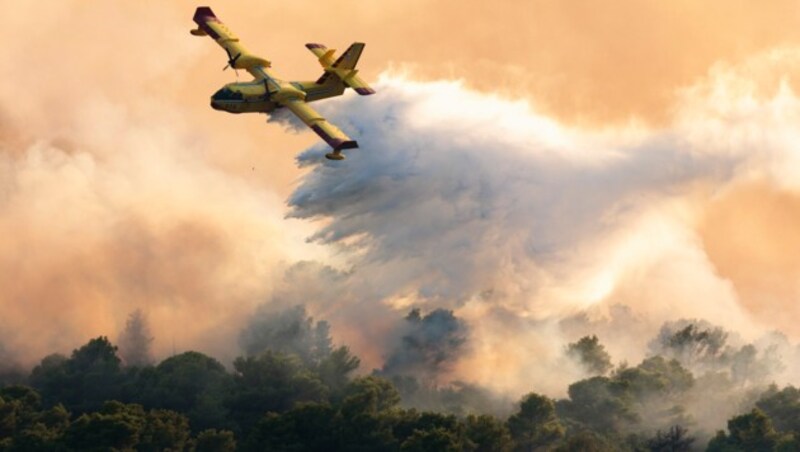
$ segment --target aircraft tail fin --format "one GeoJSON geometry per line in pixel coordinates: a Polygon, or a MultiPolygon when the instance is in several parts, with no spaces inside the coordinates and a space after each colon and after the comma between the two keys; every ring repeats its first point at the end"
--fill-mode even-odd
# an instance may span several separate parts
{"type": "Polygon", "coordinates": [[[338,78],[343,83],[347,86],[353,88],[359,95],[368,95],[376,93],[366,82],[357,75],[358,71],[355,68],[365,45],[364,43],[353,43],[338,59],[334,60],[335,49],[328,49],[322,44],[310,43],[305,46],[317,56],[320,63],[326,72],[316,81],[316,85],[323,85],[329,82],[332,77],[338,78]]]}

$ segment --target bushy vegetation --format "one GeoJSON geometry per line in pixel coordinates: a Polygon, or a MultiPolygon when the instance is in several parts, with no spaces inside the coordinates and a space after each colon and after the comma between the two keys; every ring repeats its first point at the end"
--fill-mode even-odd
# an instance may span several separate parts
{"type": "Polygon", "coordinates": [[[417,370],[422,360],[446,364],[446,352],[460,346],[464,331],[450,312],[423,317],[415,310],[407,318],[413,353],[397,350],[389,364],[369,375],[356,375],[360,362],[345,346],[333,346],[326,322],[314,322],[301,307],[279,313],[260,312],[240,338],[244,353],[228,369],[212,357],[192,351],[172,356],[154,365],[149,357],[150,336],[139,312],[128,326],[139,333],[124,336],[127,348],[123,354],[105,337],[94,338],[67,356],[47,355],[29,374],[8,373],[0,375],[0,450],[38,451],[53,450],[227,451],[240,450],[309,451],[780,451],[800,450],[800,390],[793,387],[764,386],[752,397],[750,405],[728,420],[726,430],[703,432],[687,408],[709,384],[741,385],[762,377],[758,354],[746,347],[727,348],[723,331],[696,324],[666,326],[650,347],[658,351],[635,366],[614,365],[597,336],[587,336],[565,347],[565,354],[585,367],[588,377],[570,384],[567,398],[556,400],[531,392],[502,410],[503,401],[486,391],[461,382],[437,387],[416,374],[394,373],[391,369],[417,370]]]}

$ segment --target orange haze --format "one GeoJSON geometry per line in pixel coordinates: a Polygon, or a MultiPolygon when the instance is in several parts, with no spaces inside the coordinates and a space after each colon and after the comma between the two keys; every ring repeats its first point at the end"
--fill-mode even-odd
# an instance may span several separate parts
{"type": "MultiPolygon", "coordinates": [[[[188,35],[196,2],[89,1],[27,2],[0,0],[5,20],[0,35],[6,47],[0,63],[0,287],[0,343],[29,365],[51,351],[66,352],[100,333],[116,337],[129,312],[142,307],[152,322],[159,357],[176,349],[197,348],[228,358],[235,350],[236,333],[256,305],[269,299],[287,266],[305,259],[336,263],[342,258],[323,245],[305,243],[319,225],[286,217],[285,200],[305,172],[295,166],[295,154],[318,141],[310,132],[292,133],[258,115],[227,115],[208,108],[208,96],[236,75],[222,70],[225,54],[209,40],[188,35]]],[[[671,128],[674,122],[688,120],[686,87],[704,84],[717,67],[730,68],[777,50],[800,47],[798,1],[660,1],[509,0],[505,2],[411,0],[253,1],[210,4],[250,50],[271,60],[277,72],[289,79],[316,79],[321,69],[303,44],[317,41],[343,50],[352,40],[368,43],[360,64],[362,78],[375,82],[380,73],[404,73],[413,80],[462,79],[468,89],[526,101],[560,125],[625,140],[671,128]]],[[[731,288],[733,296],[760,329],[780,328],[799,338],[797,298],[800,294],[800,190],[764,176],[722,189],[703,187],[710,197],[690,201],[690,242],[699,244],[699,260],[716,271],[715,290],[731,288]]],[[[361,338],[345,318],[334,322],[334,336],[346,339],[368,358],[365,369],[381,365],[375,338],[361,338]]],[[[796,70],[779,79],[770,73],[745,73],[768,100],[779,87],[790,91],[796,70]]],[[[636,274],[608,290],[602,301],[636,298],[648,275],[636,274]]],[[[476,330],[485,336],[475,349],[496,351],[504,336],[489,322],[476,330]]],[[[653,307],[653,313],[679,315],[682,307],[653,307]]],[[[694,287],[681,287],[680,293],[693,294],[694,287]]]]}

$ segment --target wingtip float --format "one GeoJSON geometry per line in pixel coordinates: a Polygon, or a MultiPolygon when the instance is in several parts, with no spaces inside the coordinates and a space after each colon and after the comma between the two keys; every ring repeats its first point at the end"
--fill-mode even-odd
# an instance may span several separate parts
{"type": "Polygon", "coordinates": [[[341,95],[348,86],[362,96],[376,93],[358,74],[356,66],[365,44],[355,42],[340,56],[334,60],[335,50],[318,43],[310,43],[305,45],[318,59],[324,71],[317,81],[285,81],[277,77],[271,70],[271,62],[247,51],[232,32],[221,22],[209,7],[198,7],[193,18],[198,27],[189,32],[195,36],[210,36],[227,52],[228,64],[225,68],[244,69],[255,78],[248,82],[227,84],[211,97],[211,108],[232,113],[269,113],[279,108],[287,108],[298,117],[334,150],[325,156],[332,160],[344,160],[343,150],[357,148],[358,143],[320,115],[308,104],[314,101],[341,95]]]}

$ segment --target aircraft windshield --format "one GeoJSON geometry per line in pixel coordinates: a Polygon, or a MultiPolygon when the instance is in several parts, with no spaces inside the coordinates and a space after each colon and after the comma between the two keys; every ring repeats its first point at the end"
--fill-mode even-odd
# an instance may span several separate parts
{"type": "Polygon", "coordinates": [[[242,100],[243,96],[241,92],[236,92],[224,86],[223,88],[216,92],[212,97],[213,100],[242,100]]]}

